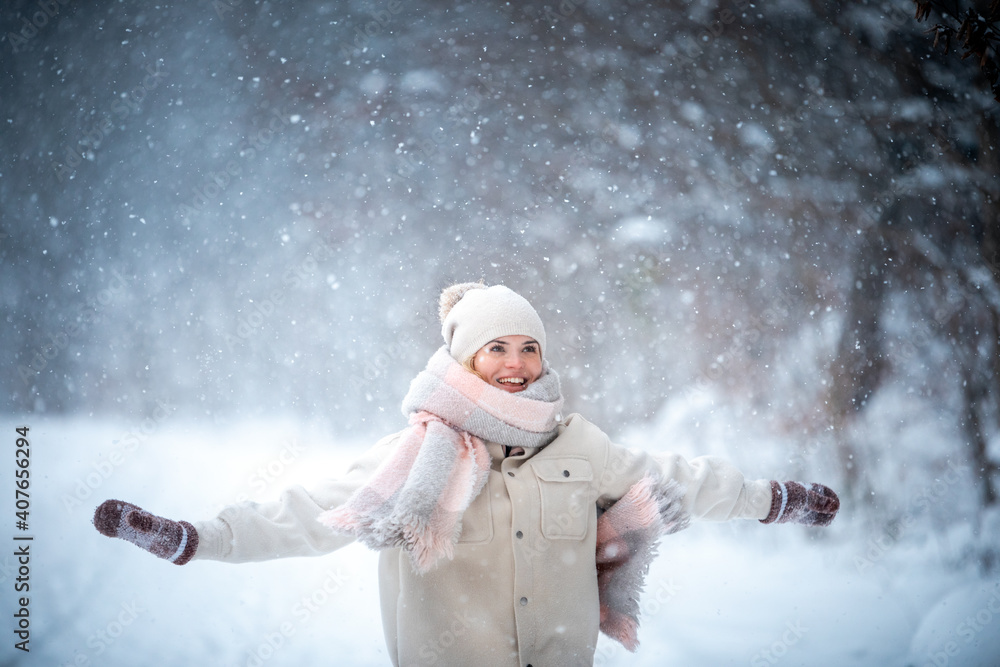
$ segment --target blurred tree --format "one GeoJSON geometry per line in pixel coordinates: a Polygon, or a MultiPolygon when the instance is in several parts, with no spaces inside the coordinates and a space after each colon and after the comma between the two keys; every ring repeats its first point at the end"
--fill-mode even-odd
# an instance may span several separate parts
{"type": "MultiPolygon", "coordinates": [[[[934,56],[909,25],[899,24],[880,41],[858,40],[858,48],[874,61],[888,63],[900,92],[895,108],[869,118],[868,128],[878,140],[885,166],[870,188],[886,203],[874,224],[862,225],[864,239],[857,256],[853,288],[848,299],[846,321],[834,367],[838,378],[833,391],[835,413],[841,422],[862,409],[884,375],[886,326],[882,323],[887,292],[925,294],[925,322],[930,322],[931,339],[945,342],[951,348],[963,410],[958,420],[966,436],[970,468],[979,488],[983,507],[997,502],[997,463],[989,458],[988,443],[1000,434],[1000,418],[995,399],[1000,393],[997,338],[1000,333],[1000,274],[996,257],[1000,164],[1000,134],[996,107],[985,102],[976,92],[996,83],[996,67],[988,55],[995,42],[996,1],[985,17],[968,8],[957,34],[964,35],[966,52],[980,55],[979,70],[934,56]]],[[[959,15],[951,3],[932,3],[945,18],[959,15]]],[[[919,3],[918,17],[927,18],[931,3],[919,3]]],[[[938,33],[947,37],[950,29],[937,26],[938,33]]]]}

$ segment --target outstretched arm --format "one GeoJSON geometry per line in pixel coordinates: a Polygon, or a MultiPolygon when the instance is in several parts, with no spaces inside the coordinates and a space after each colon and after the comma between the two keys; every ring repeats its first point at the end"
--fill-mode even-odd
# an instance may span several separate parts
{"type": "Polygon", "coordinates": [[[821,526],[829,525],[839,510],[839,499],[834,491],[823,485],[747,478],[734,466],[723,458],[704,456],[688,460],[676,454],[652,455],[612,445],[602,492],[607,495],[598,503],[605,504],[623,495],[633,483],[645,474],[660,475],[663,479],[676,481],[684,491],[683,502],[684,514],[693,518],[710,520],[757,519],[764,523],[796,523],[821,526]]]}
{"type": "Polygon", "coordinates": [[[719,520],[738,518],[758,519],[763,523],[795,523],[807,525],[826,526],[831,523],[839,510],[840,502],[836,493],[825,485],[794,482],[780,482],[773,480],[747,480],[731,463],[716,457],[701,457],[687,461],[680,457],[671,455],[666,457],[656,457],[668,478],[676,479],[687,488],[685,502],[692,517],[719,520]]]}
{"type": "Polygon", "coordinates": [[[244,502],[225,508],[215,519],[195,522],[175,521],[154,515],[132,504],[117,500],[107,500],[98,507],[94,517],[95,527],[104,535],[121,538],[176,564],[182,564],[194,559],[217,560],[234,563],[269,560],[283,557],[320,555],[331,552],[352,542],[353,536],[337,533],[315,520],[320,513],[344,503],[368,478],[398,440],[398,434],[386,437],[353,464],[343,478],[329,481],[310,491],[298,486],[287,489],[278,500],[265,503],[244,502]]]}

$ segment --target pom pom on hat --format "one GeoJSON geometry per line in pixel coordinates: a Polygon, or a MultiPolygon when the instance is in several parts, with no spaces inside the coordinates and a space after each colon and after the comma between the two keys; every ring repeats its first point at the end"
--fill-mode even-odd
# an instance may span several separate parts
{"type": "Polygon", "coordinates": [[[488,287],[481,282],[475,283],[457,283],[442,291],[439,301],[439,313],[442,323],[442,335],[452,357],[460,363],[471,357],[489,341],[503,336],[520,335],[529,336],[537,341],[543,354],[546,344],[544,327],[538,314],[528,301],[505,286],[497,285],[488,287]]]}
{"type": "Polygon", "coordinates": [[[487,287],[482,281],[476,282],[458,283],[444,289],[439,298],[439,318],[443,325],[446,318],[452,309],[470,289],[486,289],[487,287]]]}

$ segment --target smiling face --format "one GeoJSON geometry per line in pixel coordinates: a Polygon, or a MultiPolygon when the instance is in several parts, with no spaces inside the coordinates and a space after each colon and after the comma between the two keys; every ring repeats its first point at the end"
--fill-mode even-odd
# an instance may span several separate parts
{"type": "Polygon", "coordinates": [[[481,348],[473,357],[472,368],[488,383],[511,393],[523,391],[542,374],[542,361],[540,347],[536,340],[527,335],[502,336],[491,341],[481,348]]]}

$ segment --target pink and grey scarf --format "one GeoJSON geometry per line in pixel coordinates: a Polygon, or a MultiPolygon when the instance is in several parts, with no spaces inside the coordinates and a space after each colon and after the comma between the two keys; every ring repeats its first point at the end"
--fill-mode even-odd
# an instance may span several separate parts
{"type": "MultiPolygon", "coordinates": [[[[370,480],[343,505],[321,514],[318,521],[336,530],[349,533],[373,549],[400,547],[407,552],[416,571],[427,573],[443,556],[451,560],[460,533],[462,515],[484,486],[492,464],[484,440],[511,446],[535,448],[547,445],[558,435],[559,412],[563,404],[557,375],[548,369],[524,391],[512,394],[491,386],[456,362],[442,346],[413,381],[401,407],[411,422],[393,453],[377,469],[370,480]]],[[[677,485],[665,485],[646,477],[598,519],[597,563],[601,607],[601,630],[633,651],[637,645],[638,597],[659,536],[683,527],[677,485]]]]}
{"type": "Polygon", "coordinates": [[[556,373],[548,371],[523,391],[513,394],[491,386],[456,362],[443,346],[432,356],[425,370],[416,376],[403,402],[403,413],[409,415],[410,425],[392,455],[374,472],[372,479],[343,505],[320,515],[319,520],[329,527],[353,534],[372,549],[400,547],[407,551],[417,572],[427,572],[442,557],[452,558],[461,529],[461,517],[482,488],[490,471],[490,458],[483,440],[521,447],[541,447],[557,437],[558,414],[563,402],[556,373]]]}

